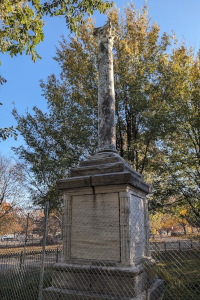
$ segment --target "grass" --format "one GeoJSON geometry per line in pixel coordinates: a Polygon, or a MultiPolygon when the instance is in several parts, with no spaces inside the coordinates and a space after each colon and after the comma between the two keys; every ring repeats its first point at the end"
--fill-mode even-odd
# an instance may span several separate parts
{"type": "MultiPolygon", "coordinates": [[[[3,300],[23,300],[27,299],[30,300],[34,300],[38,298],[39,287],[40,273],[40,269],[36,268],[22,273],[17,272],[7,273],[0,277],[0,299],[3,300]]],[[[50,268],[45,270],[44,279],[44,283],[43,287],[47,287],[51,285],[52,268],[50,268]]]]}
{"type": "MultiPolygon", "coordinates": [[[[2,267],[0,270],[0,300],[26,300],[24,299],[33,300],[38,299],[39,286],[40,274],[40,264],[37,264],[40,260],[42,258],[37,255],[42,253],[42,246],[27,246],[26,249],[26,257],[30,263],[25,264],[24,268],[20,268],[20,254],[24,249],[23,247],[7,249],[0,249],[0,263],[2,267]]],[[[43,287],[51,286],[51,279],[54,261],[52,262],[50,259],[48,267],[45,267],[44,279],[44,283],[43,287]]],[[[60,245],[51,245],[46,247],[46,250],[51,253],[56,252],[57,247],[60,251],[61,247],[60,245]]]]}
{"type": "MultiPolygon", "coordinates": [[[[22,253],[20,252],[24,250],[24,247],[19,247],[15,248],[0,248],[0,255],[11,254],[17,254],[22,253]]],[[[35,252],[41,252],[42,250],[42,246],[26,246],[26,253],[35,252]]],[[[60,249],[63,247],[59,244],[60,245],[50,245],[46,246],[46,250],[56,250],[57,248],[60,249]]]]}
{"type": "MultiPolygon", "coordinates": [[[[193,250],[186,251],[178,251],[156,252],[153,254],[153,258],[158,261],[156,268],[158,277],[165,280],[166,286],[163,300],[200,300],[200,250],[193,250]]],[[[34,267],[22,273],[12,269],[3,271],[0,274],[0,300],[22,300],[26,299],[31,300],[37,299],[38,295],[40,272],[39,267],[34,267]]],[[[45,270],[44,283],[44,287],[50,286],[53,267],[50,267],[45,270]]],[[[31,247],[29,251],[39,251],[35,247],[31,247]]],[[[48,247],[52,250],[52,246],[48,247]]]]}
{"type": "Polygon", "coordinates": [[[163,300],[200,300],[200,250],[191,250],[189,251],[176,251],[158,252],[154,254],[154,258],[158,261],[157,267],[157,271],[158,277],[164,279],[166,283],[166,287],[165,294],[163,300]]]}

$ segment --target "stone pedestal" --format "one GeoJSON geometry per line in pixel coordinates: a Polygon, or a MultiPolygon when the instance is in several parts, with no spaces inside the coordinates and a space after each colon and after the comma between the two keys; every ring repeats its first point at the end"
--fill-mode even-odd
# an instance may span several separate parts
{"type": "Polygon", "coordinates": [[[146,195],[150,187],[144,182],[139,174],[115,152],[100,152],[81,163],[79,168],[71,169],[69,178],[58,182],[59,189],[63,191],[64,195],[63,247],[62,263],[55,266],[51,287],[43,291],[43,299],[133,299],[149,299],[153,300],[162,299],[163,289],[163,281],[157,280],[150,254],[149,243],[149,225],[146,195]]]}
{"type": "Polygon", "coordinates": [[[145,268],[141,265],[136,267],[122,268],[118,267],[78,265],[62,264],[57,264],[55,268],[52,284],[52,286],[44,290],[43,295],[43,299],[47,300],[52,299],[75,299],[73,300],[92,299],[96,300],[105,299],[113,299],[136,300],[158,300],[162,299],[164,287],[163,281],[158,279],[154,281],[149,285],[145,268]]]}

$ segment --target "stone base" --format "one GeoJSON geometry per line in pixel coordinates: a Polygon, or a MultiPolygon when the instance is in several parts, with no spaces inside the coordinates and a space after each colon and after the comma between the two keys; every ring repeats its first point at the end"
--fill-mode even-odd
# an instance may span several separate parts
{"type": "Polygon", "coordinates": [[[150,289],[133,298],[134,297],[118,296],[107,294],[98,293],[84,292],[76,291],[72,290],[62,289],[51,287],[47,288],[43,290],[43,300],[69,300],[101,300],[102,299],[117,300],[162,300],[164,292],[164,281],[159,279],[157,279],[154,284],[151,285],[150,289]]]}
{"type": "Polygon", "coordinates": [[[55,299],[90,300],[106,299],[141,300],[161,300],[164,292],[164,282],[161,280],[150,279],[153,283],[149,286],[149,277],[147,281],[147,275],[144,266],[140,265],[135,267],[124,268],[104,266],[93,266],[65,264],[56,264],[52,280],[52,287],[43,290],[43,300],[55,299]]]}

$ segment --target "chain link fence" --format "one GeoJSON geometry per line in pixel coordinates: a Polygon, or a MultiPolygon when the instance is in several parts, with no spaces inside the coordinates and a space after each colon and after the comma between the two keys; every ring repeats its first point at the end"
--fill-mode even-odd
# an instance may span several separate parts
{"type": "MultiPolygon", "coordinates": [[[[38,250],[25,253],[23,251],[14,253],[4,254],[0,255],[0,299],[17,299],[38,299],[40,277],[42,256],[42,251],[38,250]]],[[[43,282],[44,286],[48,286],[51,282],[52,270],[53,265],[60,260],[61,248],[56,248],[58,249],[46,250],[45,255],[46,255],[45,264],[44,280],[43,282]]]]}
{"type": "Polygon", "coordinates": [[[179,299],[190,300],[195,300],[200,299],[200,236],[198,240],[184,240],[182,239],[170,242],[171,241],[161,242],[153,242],[151,245],[151,252],[152,256],[157,262],[156,268],[158,277],[164,279],[165,283],[165,291],[163,299],[168,300],[174,299],[179,300],[179,299]]]}
{"type": "Polygon", "coordinates": [[[16,240],[2,241],[0,247],[0,300],[41,299],[55,300],[60,299],[134,299],[155,300],[159,299],[168,300],[200,300],[200,236],[184,237],[150,238],[150,244],[146,244],[146,234],[145,229],[141,224],[141,219],[145,216],[134,212],[129,221],[129,234],[125,225],[121,219],[121,230],[116,226],[119,215],[115,214],[111,216],[109,212],[113,207],[113,203],[104,203],[105,210],[99,216],[87,216],[90,209],[85,203],[85,210],[80,212],[78,203],[73,209],[77,213],[71,217],[71,222],[63,225],[63,235],[66,235],[72,225],[70,250],[71,260],[66,261],[70,241],[66,242],[66,236],[64,249],[60,242],[60,214],[58,223],[52,222],[50,214],[48,226],[45,220],[45,215],[40,211],[42,218],[37,220],[37,226],[33,226],[31,211],[26,217],[27,230],[24,230],[24,241],[16,240]],[[124,258],[119,256],[126,252],[119,247],[126,247],[127,254],[138,262],[131,267],[114,263],[124,258]],[[119,243],[119,233],[127,235],[126,239],[133,247],[128,247],[119,243]],[[151,259],[147,255],[148,247],[150,247],[151,259]],[[92,223],[93,229],[88,233],[92,223]],[[37,237],[33,236],[37,231],[37,237]],[[141,262],[140,256],[144,256],[141,262]],[[164,285],[164,293],[162,297],[163,287],[164,285]]]}

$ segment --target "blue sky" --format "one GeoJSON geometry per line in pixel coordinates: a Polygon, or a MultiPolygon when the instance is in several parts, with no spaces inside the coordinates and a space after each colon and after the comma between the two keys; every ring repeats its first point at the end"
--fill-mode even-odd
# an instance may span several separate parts
{"type": "MultiPolygon", "coordinates": [[[[30,57],[25,55],[11,58],[6,54],[0,56],[1,63],[0,70],[0,74],[7,79],[7,83],[0,87],[0,102],[3,102],[3,106],[0,106],[0,127],[8,127],[12,125],[17,125],[11,113],[14,104],[20,114],[24,114],[27,108],[30,112],[34,105],[43,110],[47,109],[45,100],[41,95],[41,90],[39,84],[40,79],[46,80],[47,76],[53,73],[58,74],[60,70],[58,64],[52,59],[55,55],[56,49],[59,45],[60,37],[62,34],[66,36],[70,33],[66,26],[63,18],[47,18],[45,28],[44,26],[45,37],[44,41],[36,49],[42,58],[35,63],[32,62],[30,57]]],[[[200,8],[200,0],[148,0],[149,14],[153,20],[160,25],[161,33],[166,32],[170,33],[172,30],[176,33],[178,40],[183,39],[188,46],[193,46],[196,52],[200,47],[200,20],[199,16],[200,8]]],[[[8,156],[12,156],[11,146],[16,147],[23,143],[23,139],[20,136],[16,142],[12,137],[0,143],[0,153],[8,156]]],[[[96,12],[94,15],[97,27],[104,25],[107,17],[96,12]]],[[[117,7],[123,12],[123,7],[128,1],[118,0],[115,2],[117,7]]],[[[145,0],[135,0],[133,2],[138,10],[144,4],[145,0]]]]}

